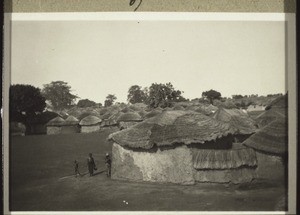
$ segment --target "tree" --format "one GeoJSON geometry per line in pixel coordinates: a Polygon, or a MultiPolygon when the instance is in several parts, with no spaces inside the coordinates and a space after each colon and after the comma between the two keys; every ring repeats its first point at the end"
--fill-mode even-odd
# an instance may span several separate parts
{"type": "Polygon", "coordinates": [[[52,105],[55,110],[62,110],[66,108],[68,108],[74,105],[76,99],[80,97],[71,93],[71,86],[69,86],[67,82],[61,81],[54,81],[49,84],[44,85],[44,87],[42,91],[43,96],[48,100],[50,101],[52,105]]]}
{"type": "Polygon", "coordinates": [[[10,121],[14,121],[23,122],[28,130],[30,131],[30,126],[29,121],[33,119],[37,114],[43,112],[46,106],[45,99],[42,95],[40,89],[30,85],[26,85],[18,84],[16,85],[12,85],[10,86],[9,103],[9,107],[10,121]]]}
{"type": "Polygon", "coordinates": [[[235,99],[242,99],[244,97],[241,95],[232,95],[232,98],[235,99]]]}
{"type": "Polygon", "coordinates": [[[77,106],[78,107],[82,108],[87,107],[92,107],[97,105],[97,103],[88,99],[82,99],[78,101],[77,106]]]}
{"type": "Polygon", "coordinates": [[[159,107],[165,108],[166,107],[170,107],[172,103],[172,102],[185,101],[187,100],[183,97],[181,95],[183,92],[179,90],[175,90],[172,84],[171,83],[161,84],[154,83],[150,86],[149,91],[149,95],[147,101],[147,102],[149,106],[154,108],[159,107]]]}
{"type": "Polygon", "coordinates": [[[209,99],[210,103],[213,104],[213,100],[218,99],[216,100],[220,100],[221,98],[221,93],[217,91],[211,89],[211,90],[203,92],[202,93],[202,97],[207,98],[205,99],[209,99]]]}
{"type": "Polygon", "coordinates": [[[142,90],[142,87],[137,85],[134,85],[130,87],[128,91],[128,95],[127,97],[128,101],[132,104],[145,102],[147,98],[146,90],[142,90]]]}
{"type": "Polygon", "coordinates": [[[111,94],[109,94],[106,98],[105,103],[104,101],[104,106],[107,107],[111,106],[111,104],[112,106],[114,102],[117,98],[115,95],[111,94]]]}

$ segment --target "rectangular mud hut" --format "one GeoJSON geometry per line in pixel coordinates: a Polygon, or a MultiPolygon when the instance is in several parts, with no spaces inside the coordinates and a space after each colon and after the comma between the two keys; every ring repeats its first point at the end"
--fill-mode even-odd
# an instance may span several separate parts
{"type": "Polygon", "coordinates": [[[255,177],[256,159],[254,151],[249,148],[232,148],[233,136],[237,130],[226,123],[221,122],[203,114],[190,111],[174,111],[165,111],[158,115],[142,122],[127,129],[111,134],[108,139],[113,142],[112,151],[112,178],[116,179],[137,181],[168,182],[182,184],[193,184],[196,182],[214,182],[225,183],[229,182],[236,183],[250,181],[255,177]]]}

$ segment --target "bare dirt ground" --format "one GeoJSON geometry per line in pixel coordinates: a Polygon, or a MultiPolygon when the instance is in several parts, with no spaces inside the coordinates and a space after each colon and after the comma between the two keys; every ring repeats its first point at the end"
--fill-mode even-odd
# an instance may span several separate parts
{"type": "Polygon", "coordinates": [[[105,152],[110,152],[111,146],[106,142],[107,132],[89,134],[77,134],[49,136],[45,135],[20,137],[12,137],[10,144],[10,207],[12,211],[132,211],[256,211],[274,211],[285,192],[283,185],[264,181],[243,185],[205,184],[198,184],[190,186],[185,186],[170,184],[141,183],[112,180],[107,178],[104,172],[104,158],[105,152]],[[98,170],[93,178],[86,175],[75,178],[73,174],[73,163],[76,158],[79,162],[79,168],[82,173],[87,173],[85,162],[89,152],[93,153],[98,170]]]}

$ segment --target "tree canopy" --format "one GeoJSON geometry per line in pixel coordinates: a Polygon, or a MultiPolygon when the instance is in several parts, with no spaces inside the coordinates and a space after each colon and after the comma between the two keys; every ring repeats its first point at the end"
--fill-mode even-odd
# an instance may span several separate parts
{"type": "Polygon", "coordinates": [[[186,101],[186,99],[181,95],[183,92],[184,91],[177,90],[176,91],[171,83],[161,84],[153,83],[149,88],[149,93],[147,101],[148,105],[153,108],[160,107],[164,108],[166,107],[170,107],[172,104],[172,102],[186,101]]]}
{"type": "Polygon", "coordinates": [[[78,107],[84,108],[85,107],[92,107],[97,105],[97,103],[88,99],[82,99],[78,101],[77,106],[78,107]]]}
{"type": "Polygon", "coordinates": [[[113,104],[117,98],[114,94],[109,94],[106,98],[105,103],[104,101],[104,106],[107,107],[112,106],[110,105],[114,105],[113,104]]]}
{"type": "Polygon", "coordinates": [[[23,122],[26,126],[27,128],[28,124],[28,121],[32,120],[39,113],[43,112],[46,106],[45,99],[42,95],[40,89],[30,85],[16,84],[18,85],[12,85],[10,86],[9,103],[10,121],[14,121],[23,122]]]}
{"type": "Polygon", "coordinates": [[[147,94],[146,89],[144,90],[142,90],[142,87],[137,85],[134,85],[130,87],[128,91],[128,95],[127,97],[128,101],[132,104],[145,102],[147,98],[147,94]]]}
{"type": "Polygon", "coordinates": [[[209,99],[210,103],[213,104],[213,100],[218,99],[216,100],[220,100],[221,98],[221,93],[217,91],[210,89],[212,90],[202,92],[202,97],[207,98],[205,99],[209,99]]]}
{"type": "Polygon", "coordinates": [[[74,106],[75,101],[78,97],[78,96],[71,93],[71,86],[69,86],[67,82],[61,81],[53,81],[49,84],[45,84],[42,93],[45,98],[50,101],[52,105],[55,110],[60,110],[71,107],[73,104],[74,106]]]}

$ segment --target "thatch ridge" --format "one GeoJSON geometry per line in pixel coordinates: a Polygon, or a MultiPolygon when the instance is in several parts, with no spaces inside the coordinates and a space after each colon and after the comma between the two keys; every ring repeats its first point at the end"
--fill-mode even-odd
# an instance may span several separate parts
{"type": "Polygon", "coordinates": [[[99,118],[95,116],[89,115],[91,116],[88,116],[82,119],[79,124],[80,125],[82,126],[83,124],[83,126],[94,125],[101,123],[102,120],[99,118]]]}
{"type": "Polygon", "coordinates": [[[61,126],[65,125],[65,120],[61,117],[58,116],[48,122],[47,125],[48,126],[61,126]]]}
{"type": "Polygon", "coordinates": [[[242,167],[244,166],[253,167],[257,166],[257,162],[256,155],[254,150],[250,148],[242,148],[240,149],[221,150],[209,149],[192,149],[193,161],[193,167],[198,170],[213,169],[232,169],[242,167]]]}
{"type": "Polygon", "coordinates": [[[78,125],[79,124],[79,120],[75,117],[70,115],[70,116],[67,117],[65,121],[65,124],[68,125],[78,125]]]}

